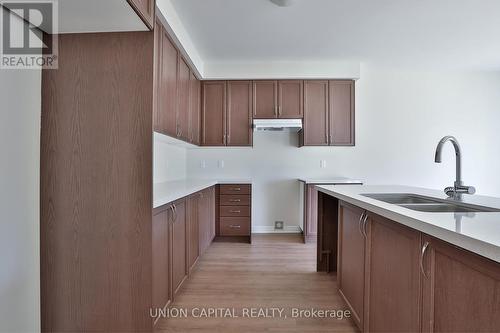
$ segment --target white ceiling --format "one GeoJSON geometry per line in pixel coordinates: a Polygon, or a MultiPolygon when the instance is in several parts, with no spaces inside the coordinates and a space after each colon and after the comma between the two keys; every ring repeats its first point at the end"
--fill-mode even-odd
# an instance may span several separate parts
{"type": "Polygon", "coordinates": [[[418,67],[476,69],[500,69],[500,0],[295,0],[295,5],[288,7],[279,7],[268,0],[170,0],[183,26],[205,63],[253,62],[350,61],[374,62],[393,66],[397,65],[418,67]]]}

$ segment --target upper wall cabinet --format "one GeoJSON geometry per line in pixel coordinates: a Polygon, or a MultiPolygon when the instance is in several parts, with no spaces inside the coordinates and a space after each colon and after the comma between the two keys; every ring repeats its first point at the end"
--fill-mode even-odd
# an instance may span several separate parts
{"type": "Polygon", "coordinates": [[[354,115],[355,111],[354,104],[354,81],[350,80],[333,80],[327,81],[309,80],[304,82],[304,124],[300,140],[301,146],[316,146],[320,145],[343,146],[353,146],[355,141],[354,138],[354,115]]]}
{"type": "Polygon", "coordinates": [[[266,80],[264,81],[254,81],[253,86],[253,118],[259,119],[278,118],[303,118],[303,80],[286,80],[276,81],[266,80]]]}
{"type": "Polygon", "coordinates": [[[178,68],[177,99],[176,118],[176,132],[178,138],[185,141],[189,141],[190,138],[189,131],[190,97],[190,88],[191,84],[190,79],[191,72],[189,67],[183,58],[179,56],[178,59],[179,63],[178,68]]]}
{"type": "Polygon", "coordinates": [[[252,98],[252,81],[205,81],[203,85],[202,114],[203,118],[202,129],[202,144],[206,146],[252,146],[252,107],[253,103],[252,98]]]}
{"type": "Polygon", "coordinates": [[[190,101],[189,128],[189,142],[197,145],[201,145],[200,138],[201,112],[200,103],[201,95],[201,84],[200,80],[198,80],[193,72],[191,72],[190,79],[190,101]]]}
{"type": "Polygon", "coordinates": [[[155,20],[155,0],[127,0],[130,5],[136,12],[150,29],[153,29],[154,24],[155,20]]]}
{"type": "Polygon", "coordinates": [[[202,91],[202,145],[209,146],[224,146],[226,143],[226,81],[204,81],[202,91]]]}

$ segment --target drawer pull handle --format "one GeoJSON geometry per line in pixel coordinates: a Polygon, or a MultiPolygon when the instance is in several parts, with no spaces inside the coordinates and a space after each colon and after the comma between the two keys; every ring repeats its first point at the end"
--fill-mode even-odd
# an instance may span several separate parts
{"type": "Polygon", "coordinates": [[[228,212],[233,213],[241,213],[241,210],[231,210],[228,212]]]}
{"type": "Polygon", "coordinates": [[[239,187],[237,188],[231,188],[231,190],[236,191],[241,191],[241,188],[239,187]]]}
{"type": "Polygon", "coordinates": [[[230,228],[237,228],[238,229],[242,227],[239,225],[230,225],[230,228]]]}
{"type": "Polygon", "coordinates": [[[420,260],[420,268],[422,275],[423,273],[424,278],[426,278],[428,277],[425,270],[423,261],[427,250],[430,244],[428,243],[430,242],[425,242],[423,246],[422,245],[420,260]]]}
{"type": "Polygon", "coordinates": [[[241,199],[231,199],[228,201],[233,202],[241,202],[241,199]]]}

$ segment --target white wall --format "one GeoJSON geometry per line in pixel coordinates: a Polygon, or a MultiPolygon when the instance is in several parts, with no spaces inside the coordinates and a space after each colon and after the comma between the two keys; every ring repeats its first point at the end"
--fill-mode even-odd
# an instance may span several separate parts
{"type": "Polygon", "coordinates": [[[1,156],[0,171],[0,332],[40,332],[39,249],[39,220],[40,126],[41,94],[41,70],[0,70],[0,152],[1,156]]]}
{"type": "Polygon", "coordinates": [[[178,180],[186,178],[186,151],[185,144],[161,134],[155,132],[154,135],[153,179],[154,183],[160,183],[168,181],[178,180]]]}
{"type": "Polygon", "coordinates": [[[312,147],[296,148],[297,135],[284,133],[256,133],[254,137],[254,149],[239,149],[209,148],[189,149],[187,157],[188,177],[197,178],[250,177],[254,180],[253,222],[255,226],[272,226],[275,220],[284,220],[287,226],[300,225],[299,200],[299,188],[296,177],[312,177],[343,176],[362,179],[369,184],[405,184],[440,189],[452,184],[455,176],[453,147],[447,147],[441,164],[434,164],[434,151],[439,139],[445,135],[455,135],[463,147],[463,177],[466,184],[475,185],[479,194],[500,196],[500,152],[498,147],[500,128],[500,73],[427,73],[363,65],[360,79],[356,84],[356,147],[312,147]],[[327,161],[327,168],[321,169],[319,164],[322,159],[327,161]],[[225,168],[218,168],[218,160],[225,160],[225,168]],[[206,168],[202,169],[199,163],[206,160],[206,168]]]}

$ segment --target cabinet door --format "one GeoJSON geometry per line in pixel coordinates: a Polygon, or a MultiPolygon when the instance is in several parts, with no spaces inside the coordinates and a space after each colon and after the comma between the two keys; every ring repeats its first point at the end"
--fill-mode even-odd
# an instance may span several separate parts
{"type": "Polygon", "coordinates": [[[127,0],[131,6],[148,27],[149,29],[153,29],[153,26],[155,18],[155,12],[154,14],[155,6],[155,0],[127,0]]]}
{"type": "Polygon", "coordinates": [[[175,203],[175,208],[171,223],[172,227],[172,272],[173,292],[175,297],[187,275],[187,244],[186,240],[187,236],[186,209],[186,203],[184,199],[175,203]]]}
{"type": "Polygon", "coordinates": [[[283,81],[278,81],[278,116],[281,118],[303,118],[303,80],[287,80],[283,81]]]}
{"type": "Polygon", "coordinates": [[[425,236],[422,244],[428,244],[424,253],[424,267],[426,275],[423,279],[423,313],[422,331],[427,332],[500,332],[500,265],[487,259],[433,238],[425,236]]]}
{"type": "Polygon", "coordinates": [[[189,142],[194,143],[192,144],[200,145],[200,123],[201,119],[200,98],[200,81],[196,77],[193,72],[191,72],[190,79],[190,107],[189,130],[189,142]]]}
{"type": "Polygon", "coordinates": [[[419,266],[421,236],[419,232],[373,214],[369,214],[367,222],[360,227],[367,236],[366,251],[365,305],[364,320],[364,330],[368,332],[420,332],[421,278],[419,266]]]}
{"type": "Polygon", "coordinates": [[[304,81],[304,120],[303,129],[301,134],[302,138],[302,145],[311,145],[313,146],[328,145],[328,81],[304,81]]]}
{"type": "Polygon", "coordinates": [[[188,223],[189,221],[188,230],[188,267],[190,271],[194,266],[199,256],[199,220],[198,207],[200,195],[197,193],[189,196],[187,211],[188,209],[188,223]]]}
{"type": "Polygon", "coordinates": [[[228,100],[227,105],[227,140],[226,144],[229,146],[251,146],[253,133],[252,126],[252,81],[227,81],[227,96],[228,100]]]}
{"type": "Polygon", "coordinates": [[[253,81],[253,94],[254,98],[253,105],[253,118],[260,119],[273,118],[277,118],[278,114],[277,101],[277,81],[253,81]]]}
{"type": "Polygon", "coordinates": [[[176,112],[177,110],[177,137],[185,141],[189,141],[189,124],[190,102],[190,69],[182,57],[178,57],[179,61],[178,71],[179,69],[178,78],[178,94],[177,103],[178,101],[176,112]]]}
{"type": "Polygon", "coordinates": [[[168,37],[167,33],[163,28],[162,39],[162,52],[161,71],[160,90],[159,127],[159,132],[173,137],[177,137],[177,123],[176,114],[177,102],[178,58],[178,54],[177,50],[168,37]]]}
{"type": "Polygon", "coordinates": [[[226,142],[225,132],[226,133],[225,119],[226,109],[226,81],[203,81],[202,116],[202,144],[206,146],[224,146],[226,142]]]}
{"type": "Polygon", "coordinates": [[[210,246],[211,243],[215,237],[216,233],[215,218],[216,220],[216,194],[215,187],[211,187],[209,190],[209,203],[208,201],[209,209],[209,228],[210,232],[209,235],[210,235],[207,247],[210,246]]]}
{"type": "Polygon", "coordinates": [[[329,86],[329,98],[330,102],[329,113],[329,139],[330,145],[349,146],[354,144],[354,107],[355,103],[354,98],[354,81],[348,80],[343,80],[341,81],[330,81],[329,86]]]}
{"type": "Polygon", "coordinates": [[[309,185],[305,184],[304,195],[304,242],[307,243],[313,242],[311,243],[317,242],[318,211],[318,192],[314,185],[309,185]]]}
{"type": "Polygon", "coordinates": [[[153,215],[152,230],[152,281],[153,293],[152,295],[154,308],[163,308],[171,301],[170,280],[170,241],[168,217],[170,210],[166,210],[154,216],[153,215]]]}
{"type": "Polygon", "coordinates": [[[364,304],[365,255],[365,239],[360,228],[360,220],[363,212],[362,210],[347,203],[341,202],[339,208],[339,218],[338,271],[337,275],[339,291],[341,295],[351,309],[353,314],[353,318],[358,327],[362,330],[363,326],[364,304]]]}
{"type": "Polygon", "coordinates": [[[160,85],[162,74],[161,68],[162,46],[162,41],[163,27],[158,18],[155,22],[154,37],[154,74],[153,78],[154,82],[153,89],[153,130],[157,132],[161,132],[159,120],[160,100],[161,90],[160,85]]]}

